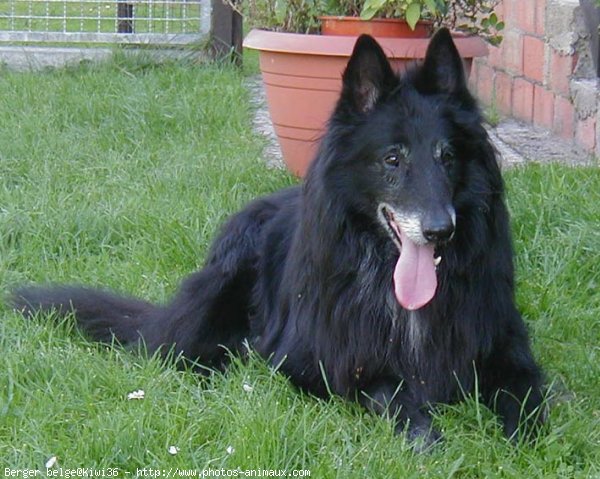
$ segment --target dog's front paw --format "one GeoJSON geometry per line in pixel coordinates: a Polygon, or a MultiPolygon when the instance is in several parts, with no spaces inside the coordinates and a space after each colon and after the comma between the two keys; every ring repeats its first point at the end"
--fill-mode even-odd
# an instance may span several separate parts
{"type": "Polygon", "coordinates": [[[507,438],[516,444],[524,442],[529,443],[533,442],[537,438],[547,422],[549,411],[546,404],[542,403],[528,411],[522,409],[517,413],[505,417],[503,421],[504,431],[507,438]]]}
{"type": "Polygon", "coordinates": [[[399,434],[405,433],[408,441],[413,451],[417,453],[423,453],[428,452],[437,444],[442,443],[443,437],[441,433],[432,427],[431,421],[425,424],[414,424],[409,423],[408,426],[404,425],[405,426],[398,425],[396,428],[396,433],[399,434]]]}

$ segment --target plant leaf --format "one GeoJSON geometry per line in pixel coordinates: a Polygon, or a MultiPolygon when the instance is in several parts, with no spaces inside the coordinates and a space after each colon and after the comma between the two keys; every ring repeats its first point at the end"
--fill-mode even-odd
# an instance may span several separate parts
{"type": "Polygon", "coordinates": [[[420,4],[414,2],[407,6],[406,13],[406,20],[412,30],[414,30],[417,23],[420,19],[421,15],[421,8],[420,4]]]}
{"type": "Polygon", "coordinates": [[[275,12],[274,10],[276,20],[279,24],[283,24],[285,22],[287,14],[288,8],[288,2],[285,0],[280,0],[276,2],[275,3],[275,12]]]}
{"type": "Polygon", "coordinates": [[[430,13],[437,16],[439,13],[439,11],[436,0],[424,0],[424,3],[430,13]]]}
{"type": "Polygon", "coordinates": [[[367,5],[366,2],[360,14],[360,18],[363,20],[371,20],[375,15],[377,11],[377,9],[372,5],[367,5]]]}
{"type": "Polygon", "coordinates": [[[386,0],[366,0],[363,5],[363,7],[360,14],[360,18],[364,20],[369,20],[373,18],[386,4],[386,0]]]}

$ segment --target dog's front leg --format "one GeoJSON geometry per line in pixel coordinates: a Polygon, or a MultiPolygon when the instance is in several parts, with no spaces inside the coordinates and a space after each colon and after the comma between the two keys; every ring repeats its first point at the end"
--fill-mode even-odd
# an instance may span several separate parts
{"type": "Polygon", "coordinates": [[[505,345],[501,348],[497,348],[486,361],[480,375],[483,399],[501,418],[506,436],[515,441],[522,439],[532,439],[536,436],[544,422],[547,414],[543,401],[544,397],[542,389],[543,380],[541,371],[533,359],[527,342],[513,342],[505,345]]]}
{"type": "Polygon", "coordinates": [[[363,407],[380,415],[389,417],[396,421],[395,430],[397,434],[406,432],[408,438],[416,451],[421,452],[426,450],[441,439],[440,433],[433,429],[431,417],[422,404],[418,404],[409,390],[400,379],[392,377],[383,377],[372,381],[365,387],[360,390],[358,400],[363,407]]]}

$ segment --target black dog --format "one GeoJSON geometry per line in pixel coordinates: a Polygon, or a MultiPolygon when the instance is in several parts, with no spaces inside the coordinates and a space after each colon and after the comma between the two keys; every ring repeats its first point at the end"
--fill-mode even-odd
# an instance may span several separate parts
{"type": "Polygon", "coordinates": [[[187,279],[170,305],[160,306],[80,287],[25,288],[15,293],[14,304],[25,312],[56,310],[66,314],[74,309],[78,323],[95,340],[135,345],[142,340],[150,351],[169,350],[210,367],[221,367],[227,362],[227,351],[240,352],[245,338],[264,357],[279,367],[295,384],[321,397],[331,392],[355,400],[377,413],[393,415],[399,430],[407,429],[410,437],[428,445],[439,437],[431,428],[429,405],[457,401],[477,386],[484,401],[500,415],[507,435],[518,438],[520,431],[535,431],[541,423],[542,375],[532,356],[525,327],[515,306],[512,249],[501,174],[476,104],[468,91],[460,58],[448,30],[440,30],[431,40],[424,63],[399,79],[393,72],[380,46],[369,36],[359,37],[343,77],[343,89],[317,156],[303,184],[257,200],[229,220],[214,243],[204,268],[187,279]]]}

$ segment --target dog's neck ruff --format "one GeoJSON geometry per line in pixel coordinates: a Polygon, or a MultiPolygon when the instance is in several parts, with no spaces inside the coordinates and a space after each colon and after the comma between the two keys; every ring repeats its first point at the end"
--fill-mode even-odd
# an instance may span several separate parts
{"type": "Polygon", "coordinates": [[[403,308],[411,311],[419,309],[431,301],[435,294],[437,287],[436,265],[439,264],[439,258],[435,258],[435,246],[425,241],[420,232],[420,225],[418,219],[410,216],[403,215],[389,205],[382,203],[378,209],[378,217],[398,248],[400,254],[393,273],[394,291],[396,299],[403,308]]]}

